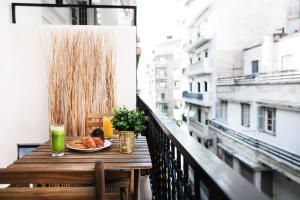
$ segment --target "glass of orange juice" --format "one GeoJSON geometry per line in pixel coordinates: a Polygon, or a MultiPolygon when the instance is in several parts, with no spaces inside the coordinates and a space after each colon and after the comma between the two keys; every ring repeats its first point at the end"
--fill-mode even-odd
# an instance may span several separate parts
{"type": "Polygon", "coordinates": [[[113,128],[111,120],[113,118],[110,116],[104,116],[103,119],[103,126],[104,136],[108,138],[112,138],[113,136],[113,128]]]}

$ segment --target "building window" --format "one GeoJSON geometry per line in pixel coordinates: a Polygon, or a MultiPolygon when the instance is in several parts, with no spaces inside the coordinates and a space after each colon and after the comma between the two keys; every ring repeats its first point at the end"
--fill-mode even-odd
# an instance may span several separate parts
{"type": "Polygon", "coordinates": [[[208,50],[206,50],[205,53],[205,58],[208,58],[208,50]]]}
{"type": "Polygon", "coordinates": [[[163,104],[161,108],[161,112],[166,113],[168,112],[168,105],[164,104],[163,104]]]}
{"type": "Polygon", "coordinates": [[[212,147],[212,143],[213,144],[211,139],[209,139],[205,141],[204,144],[204,146],[208,149],[211,145],[212,147]]]}
{"type": "Polygon", "coordinates": [[[281,58],[281,70],[286,70],[293,69],[292,62],[292,54],[287,55],[283,56],[281,58]]]}
{"type": "Polygon", "coordinates": [[[227,122],[227,101],[221,101],[217,103],[216,106],[216,118],[219,122],[224,123],[226,124],[227,122]]]}
{"type": "Polygon", "coordinates": [[[241,125],[245,127],[250,127],[250,104],[243,104],[245,103],[241,104],[241,125]]]}
{"type": "Polygon", "coordinates": [[[201,109],[199,109],[197,110],[198,118],[198,122],[200,122],[200,124],[202,120],[201,117],[201,109]]]}
{"type": "Polygon", "coordinates": [[[189,83],[190,88],[190,92],[192,92],[192,82],[189,83]]]}
{"type": "Polygon", "coordinates": [[[204,83],[205,88],[205,92],[209,91],[208,90],[208,82],[206,80],[204,83]]]}
{"type": "Polygon", "coordinates": [[[187,122],[187,118],[183,115],[182,116],[182,121],[187,122]]]}
{"type": "Polygon", "coordinates": [[[167,86],[165,81],[161,81],[163,82],[160,82],[160,88],[162,89],[166,89],[167,86]]]}
{"type": "Polygon", "coordinates": [[[276,108],[266,107],[259,107],[258,110],[258,130],[261,131],[268,133],[275,134],[276,132],[276,108]]]}
{"type": "Polygon", "coordinates": [[[254,60],[251,62],[252,68],[252,72],[253,74],[258,73],[259,69],[259,61],[258,60],[254,60]]]}
{"type": "Polygon", "coordinates": [[[228,153],[225,151],[224,152],[224,162],[232,168],[233,168],[233,156],[228,153]]]}
{"type": "Polygon", "coordinates": [[[288,17],[291,18],[299,17],[300,15],[300,5],[299,0],[289,0],[288,3],[288,17]]]}
{"type": "Polygon", "coordinates": [[[193,132],[191,131],[189,132],[190,136],[193,136],[193,132]]]}
{"type": "Polygon", "coordinates": [[[275,133],[275,119],[276,115],[275,117],[276,113],[275,115],[276,111],[275,108],[266,108],[266,126],[265,128],[267,132],[270,132],[275,133]]]}
{"type": "Polygon", "coordinates": [[[199,93],[201,92],[201,85],[199,81],[197,84],[197,88],[199,93]]]}
{"type": "Polygon", "coordinates": [[[201,145],[201,140],[198,136],[197,139],[197,140],[201,145]]]}
{"type": "Polygon", "coordinates": [[[194,63],[193,62],[193,59],[192,58],[188,59],[190,60],[190,64],[194,63]]]}
{"type": "Polygon", "coordinates": [[[251,183],[253,183],[254,173],[254,172],[250,167],[245,164],[241,162],[240,163],[240,172],[243,177],[251,183]]]}
{"type": "Polygon", "coordinates": [[[164,101],[166,97],[165,93],[161,93],[161,100],[164,101]]]}

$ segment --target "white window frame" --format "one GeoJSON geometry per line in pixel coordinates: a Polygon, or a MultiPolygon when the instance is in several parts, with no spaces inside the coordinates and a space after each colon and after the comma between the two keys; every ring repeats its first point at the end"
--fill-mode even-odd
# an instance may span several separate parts
{"type": "Polygon", "coordinates": [[[288,3],[288,17],[289,19],[299,17],[300,15],[300,4],[299,0],[289,0],[288,3]]]}
{"type": "Polygon", "coordinates": [[[217,120],[221,122],[221,123],[225,123],[226,125],[227,121],[227,101],[222,101],[222,100],[218,102],[217,101],[216,110],[216,116],[217,120]]]}
{"type": "Polygon", "coordinates": [[[250,127],[250,108],[251,108],[250,104],[242,103],[241,104],[241,125],[245,127],[250,127]]]}
{"type": "Polygon", "coordinates": [[[265,117],[264,130],[267,134],[268,133],[275,135],[276,131],[276,108],[268,107],[266,107],[264,113],[265,111],[265,117]],[[268,112],[271,112],[271,116],[272,115],[270,119],[269,120],[268,112]],[[271,125],[271,130],[268,129],[269,123],[270,122],[271,122],[270,127],[271,125]]]}

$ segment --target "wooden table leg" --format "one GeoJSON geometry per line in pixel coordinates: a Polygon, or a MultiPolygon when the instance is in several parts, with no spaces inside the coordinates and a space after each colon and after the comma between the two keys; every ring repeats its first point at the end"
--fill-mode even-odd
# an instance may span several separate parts
{"type": "Polygon", "coordinates": [[[130,176],[130,193],[133,194],[134,192],[134,169],[131,169],[130,176]]]}
{"type": "Polygon", "coordinates": [[[139,182],[140,170],[136,169],[134,171],[134,191],[133,198],[134,200],[138,200],[139,194],[138,195],[139,191],[139,182]]]}

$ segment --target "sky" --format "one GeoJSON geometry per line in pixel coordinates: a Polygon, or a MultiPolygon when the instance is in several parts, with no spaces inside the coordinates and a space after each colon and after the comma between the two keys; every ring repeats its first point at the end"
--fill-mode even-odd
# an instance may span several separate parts
{"type": "MultiPolygon", "coordinates": [[[[178,32],[178,27],[177,18],[179,10],[178,5],[176,0],[137,0],[137,34],[140,39],[140,47],[142,48],[142,52],[139,64],[138,77],[144,76],[144,69],[151,58],[151,53],[153,49],[157,44],[161,43],[165,40],[168,35],[176,35],[178,32]]],[[[141,80],[139,83],[141,85],[138,87],[143,87],[141,80]]]]}

